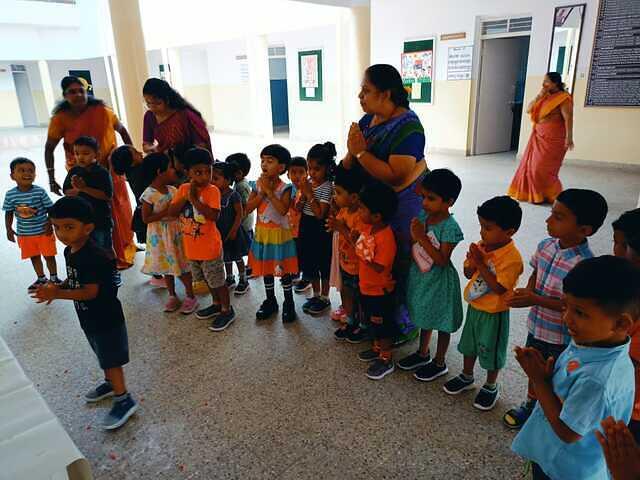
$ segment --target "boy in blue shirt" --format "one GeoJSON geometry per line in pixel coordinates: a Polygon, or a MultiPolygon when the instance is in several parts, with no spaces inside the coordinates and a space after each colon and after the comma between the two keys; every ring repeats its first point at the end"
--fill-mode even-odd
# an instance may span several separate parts
{"type": "Polygon", "coordinates": [[[529,418],[511,446],[514,452],[531,461],[534,479],[608,479],[605,459],[595,434],[603,420],[610,416],[629,422],[634,400],[634,370],[629,355],[629,330],[636,319],[640,300],[640,271],[627,260],[610,256],[582,260],[565,278],[563,284],[565,308],[563,316],[571,337],[570,344],[554,363],[553,356],[546,360],[538,350],[530,347],[515,347],[516,358],[532,382],[538,402],[529,418]]]}

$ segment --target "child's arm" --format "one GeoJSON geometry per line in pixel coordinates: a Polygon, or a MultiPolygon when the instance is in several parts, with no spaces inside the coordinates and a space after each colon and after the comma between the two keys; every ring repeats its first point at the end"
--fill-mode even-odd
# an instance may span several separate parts
{"type": "Polygon", "coordinates": [[[233,240],[236,238],[238,230],[241,225],[243,217],[243,210],[242,201],[237,201],[239,202],[234,203],[235,217],[234,222],[225,240],[233,240]]]}
{"type": "Polygon", "coordinates": [[[556,311],[563,311],[564,307],[564,303],[562,299],[553,298],[535,293],[535,287],[537,275],[537,270],[534,270],[529,279],[526,288],[520,289],[515,289],[513,295],[508,302],[509,306],[517,308],[528,307],[536,305],[556,311]]]}
{"type": "Polygon", "coordinates": [[[153,205],[144,201],[142,203],[142,219],[145,224],[147,224],[160,221],[164,219],[168,216],[171,205],[157,213],[153,213],[153,205]]]}
{"type": "Polygon", "coordinates": [[[419,243],[433,260],[436,265],[440,266],[444,266],[448,265],[453,250],[457,244],[454,243],[442,242],[439,248],[434,247],[426,233],[424,224],[417,219],[419,218],[413,218],[410,227],[412,237],[415,242],[419,243]]]}
{"type": "Polygon", "coordinates": [[[551,357],[545,360],[537,349],[517,347],[515,349],[516,358],[531,381],[538,401],[543,411],[553,430],[560,439],[566,443],[575,443],[583,437],[567,426],[565,422],[561,420],[560,416],[562,409],[562,403],[553,390],[551,380],[553,373],[555,359],[551,357]]]}
{"type": "Polygon", "coordinates": [[[595,434],[602,448],[608,468],[614,480],[635,480],[640,478],[640,446],[635,442],[634,438],[627,425],[621,420],[616,421],[612,417],[608,417],[601,422],[603,433],[596,430],[595,434]]]}
{"type": "Polygon", "coordinates": [[[252,190],[247,201],[244,211],[245,216],[250,214],[252,212],[259,206],[263,199],[263,197],[257,192],[252,190]]]}
{"type": "Polygon", "coordinates": [[[76,289],[65,289],[51,283],[46,284],[38,287],[35,291],[31,293],[31,297],[35,299],[39,303],[45,303],[50,304],[53,300],[58,299],[78,301],[86,301],[94,299],[97,297],[99,290],[99,284],[88,284],[76,289]]]}
{"type": "Polygon", "coordinates": [[[264,191],[265,194],[276,210],[280,215],[286,215],[289,210],[291,201],[291,190],[289,189],[284,192],[280,198],[277,197],[272,189],[269,189],[264,191]]]}
{"type": "Polygon", "coordinates": [[[214,222],[218,219],[220,211],[219,209],[212,208],[212,207],[200,201],[196,185],[193,183],[191,183],[189,194],[189,200],[195,209],[197,209],[206,219],[214,222]]]}
{"type": "Polygon", "coordinates": [[[72,185],[77,192],[81,192],[99,200],[106,201],[110,201],[112,197],[104,191],[96,188],[88,187],[85,182],[82,178],[74,175],[71,180],[72,185]]]}
{"type": "Polygon", "coordinates": [[[330,205],[327,203],[321,202],[315,198],[312,187],[310,181],[307,181],[302,183],[301,187],[303,194],[313,213],[316,218],[321,219],[326,218],[330,205]]]}
{"type": "Polygon", "coordinates": [[[498,282],[496,274],[490,271],[485,261],[484,254],[476,244],[470,244],[469,255],[471,266],[476,268],[491,290],[498,295],[505,293],[508,290],[498,282]]]}
{"type": "Polygon", "coordinates": [[[179,216],[188,200],[185,196],[175,196],[168,208],[168,213],[167,211],[168,216],[176,218],[179,216]]]}
{"type": "Polygon", "coordinates": [[[5,214],[5,223],[7,235],[7,239],[11,242],[15,243],[15,237],[16,233],[13,229],[14,211],[6,211],[5,214]]]}

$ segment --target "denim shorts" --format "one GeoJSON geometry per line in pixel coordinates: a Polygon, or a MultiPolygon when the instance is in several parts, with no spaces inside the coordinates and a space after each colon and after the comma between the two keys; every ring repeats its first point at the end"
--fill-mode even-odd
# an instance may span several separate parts
{"type": "Polygon", "coordinates": [[[105,370],[112,368],[121,367],[129,362],[128,336],[125,322],[111,330],[96,332],[84,332],[89,344],[96,355],[101,369],[105,370]]]}

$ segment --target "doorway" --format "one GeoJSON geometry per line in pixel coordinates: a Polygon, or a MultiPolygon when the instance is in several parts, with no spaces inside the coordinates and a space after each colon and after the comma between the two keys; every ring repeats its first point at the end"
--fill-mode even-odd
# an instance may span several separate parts
{"type": "Polygon", "coordinates": [[[23,127],[31,127],[38,126],[38,121],[30,85],[25,65],[12,65],[11,67],[14,84],[23,123],[23,127]]]}
{"type": "Polygon", "coordinates": [[[517,151],[518,147],[523,111],[524,94],[530,39],[529,35],[520,35],[515,37],[487,38],[482,40],[481,49],[479,83],[476,116],[476,130],[473,153],[477,155],[502,152],[517,151]]]}
{"type": "Polygon", "coordinates": [[[270,89],[272,120],[273,134],[289,134],[288,86],[287,83],[286,52],[284,46],[277,47],[269,47],[269,67],[270,89]]]}

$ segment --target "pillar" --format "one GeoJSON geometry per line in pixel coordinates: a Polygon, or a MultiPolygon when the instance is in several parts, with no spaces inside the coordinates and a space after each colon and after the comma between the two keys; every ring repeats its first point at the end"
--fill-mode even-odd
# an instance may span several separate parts
{"type": "Polygon", "coordinates": [[[139,149],[142,145],[142,136],[144,111],[142,97],[142,87],[148,76],[148,71],[145,44],[138,0],[109,0],[109,4],[117,63],[122,91],[122,102],[124,106],[124,121],[135,145],[139,149]]]}
{"type": "Polygon", "coordinates": [[[252,115],[252,123],[251,130],[256,137],[269,138],[273,135],[272,125],[269,74],[268,49],[267,37],[263,35],[247,37],[247,55],[249,74],[249,81],[252,115]]]}
{"type": "Polygon", "coordinates": [[[41,59],[38,63],[38,67],[45,101],[47,112],[49,114],[51,113],[55,105],[55,98],[54,91],[47,62],[41,59]]]}

